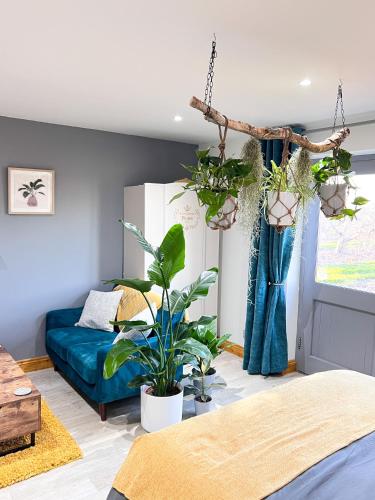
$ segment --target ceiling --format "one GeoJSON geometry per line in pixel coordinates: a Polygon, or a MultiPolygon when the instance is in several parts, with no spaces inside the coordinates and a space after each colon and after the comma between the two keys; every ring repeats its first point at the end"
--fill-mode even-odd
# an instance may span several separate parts
{"type": "Polygon", "coordinates": [[[331,123],[339,77],[344,81],[345,113],[358,119],[375,117],[375,84],[373,22],[375,15],[375,2],[371,0],[352,1],[320,0],[305,2],[298,0],[189,0],[130,1],[124,0],[34,0],[0,1],[1,13],[0,48],[0,115],[194,143],[204,143],[217,141],[217,128],[204,121],[200,112],[189,108],[189,100],[192,95],[203,97],[212,35],[216,33],[218,54],[215,69],[213,106],[232,118],[246,121],[259,126],[292,123],[304,124],[308,128],[331,123]],[[298,82],[309,77],[313,84],[309,87],[301,87],[298,82]],[[173,119],[174,115],[182,115],[183,121],[176,123],[173,119]]]}

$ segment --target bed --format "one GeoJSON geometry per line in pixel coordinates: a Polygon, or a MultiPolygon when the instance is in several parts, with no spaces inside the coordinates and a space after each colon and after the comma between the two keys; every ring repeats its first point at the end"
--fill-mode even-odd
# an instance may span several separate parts
{"type": "Polygon", "coordinates": [[[268,498],[272,500],[367,500],[375,497],[375,378],[352,371],[337,370],[304,377],[270,390],[262,392],[208,414],[193,418],[164,430],[137,438],[116,477],[107,500],[147,500],[151,499],[166,500],[257,499],[268,498]]]}

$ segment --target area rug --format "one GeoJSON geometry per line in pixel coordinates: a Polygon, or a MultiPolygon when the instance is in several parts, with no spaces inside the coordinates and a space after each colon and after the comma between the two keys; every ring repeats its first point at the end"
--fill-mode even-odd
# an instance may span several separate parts
{"type": "MultiPolygon", "coordinates": [[[[59,420],[52,412],[49,408],[46,402],[42,400],[41,413],[41,430],[36,435],[36,442],[35,446],[15,453],[0,457],[0,488],[2,488],[63,465],[77,459],[82,458],[82,453],[77,443],[59,420]]],[[[26,444],[30,438],[26,437],[6,442],[0,444],[0,451],[4,452],[10,449],[26,444]]]]}

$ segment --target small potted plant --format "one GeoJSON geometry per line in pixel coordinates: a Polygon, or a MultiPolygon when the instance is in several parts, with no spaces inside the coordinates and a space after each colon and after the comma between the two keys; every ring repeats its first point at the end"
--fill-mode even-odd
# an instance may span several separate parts
{"type": "Polygon", "coordinates": [[[351,181],[354,173],[351,169],[351,153],[343,149],[338,148],[333,151],[333,157],[325,157],[311,167],[311,171],[314,179],[314,189],[318,195],[321,201],[321,209],[326,217],[337,219],[347,216],[353,219],[359,210],[358,206],[366,204],[368,200],[362,197],[356,197],[352,204],[354,208],[346,208],[349,189],[355,189],[351,181]]]}
{"type": "Polygon", "coordinates": [[[210,386],[215,382],[216,370],[212,365],[212,361],[218,357],[223,352],[222,345],[230,339],[230,334],[226,334],[218,338],[217,336],[215,325],[215,318],[213,321],[211,317],[201,317],[201,323],[196,328],[192,330],[191,336],[202,344],[207,347],[211,354],[211,359],[209,360],[195,356],[195,365],[192,371],[194,385],[199,388],[201,384],[202,376],[204,379],[204,383],[206,387],[210,386]]]}
{"type": "Polygon", "coordinates": [[[194,400],[195,412],[197,416],[209,412],[214,408],[214,404],[212,396],[212,389],[216,387],[224,387],[226,383],[214,383],[211,377],[212,382],[208,382],[209,378],[208,371],[210,366],[209,362],[205,363],[200,362],[199,369],[192,372],[189,378],[194,383],[185,386],[185,394],[193,393],[195,395],[194,400]]]}
{"type": "Polygon", "coordinates": [[[240,159],[232,159],[224,160],[220,157],[210,155],[210,149],[195,152],[198,159],[197,165],[183,167],[191,173],[191,181],[183,186],[183,191],[174,196],[171,200],[171,202],[180,197],[187,191],[195,191],[200,205],[207,207],[206,214],[206,223],[212,229],[220,229],[224,230],[229,229],[236,220],[238,205],[237,199],[241,188],[257,181],[252,174],[252,167],[247,161],[240,159]]]}
{"type": "Polygon", "coordinates": [[[144,374],[136,376],[129,384],[130,387],[141,387],[141,425],[147,431],[151,432],[182,421],[183,390],[179,382],[182,377],[182,366],[192,361],[196,355],[210,363],[212,354],[205,345],[192,337],[192,332],[208,320],[204,319],[188,323],[183,322],[183,312],[195,301],[206,296],[210,287],[216,282],[218,270],[213,268],[203,272],[195,282],[181,290],[170,291],[170,284],[175,275],[185,267],[185,242],[182,224],[177,224],[171,227],[160,246],[155,248],[146,240],[140,230],[131,224],[123,222],[124,227],[134,235],[146,253],[151,254],[154,260],[148,269],[148,280],[132,279],[117,279],[109,281],[108,283],[130,287],[141,292],[155,321],[150,325],[143,321],[119,321],[114,323],[124,331],[137,329],[144,337],[144,342],[138,342],[128,339],[119,340],[108,353],[104,365],[104,379],[110,378],[126,363],[140,363],[144,369],[144,374]],[[145,294],[155,285],[162,288],[162,310],[158,322],[145,294]],[[153,329],[156,338],[150,340],[144,332],[153,329]]]}

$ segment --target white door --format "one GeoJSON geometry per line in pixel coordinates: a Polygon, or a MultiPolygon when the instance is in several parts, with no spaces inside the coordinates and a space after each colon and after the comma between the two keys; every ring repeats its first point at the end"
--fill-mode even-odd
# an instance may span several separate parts
{"type": "Polygon", "coordinates": [[[356,156],[353,160],[353,170],[357,173],[356,182],[359,189],[358,194],[371,200],[357,215],[357,220],[330,221],[319,211],[319,202],[312,206],[304,231],[302,247],[298,325],[296,359],[298,369],[308,374],[324,370],[345,368],[375,375],[375,155],[356,156]]]}

